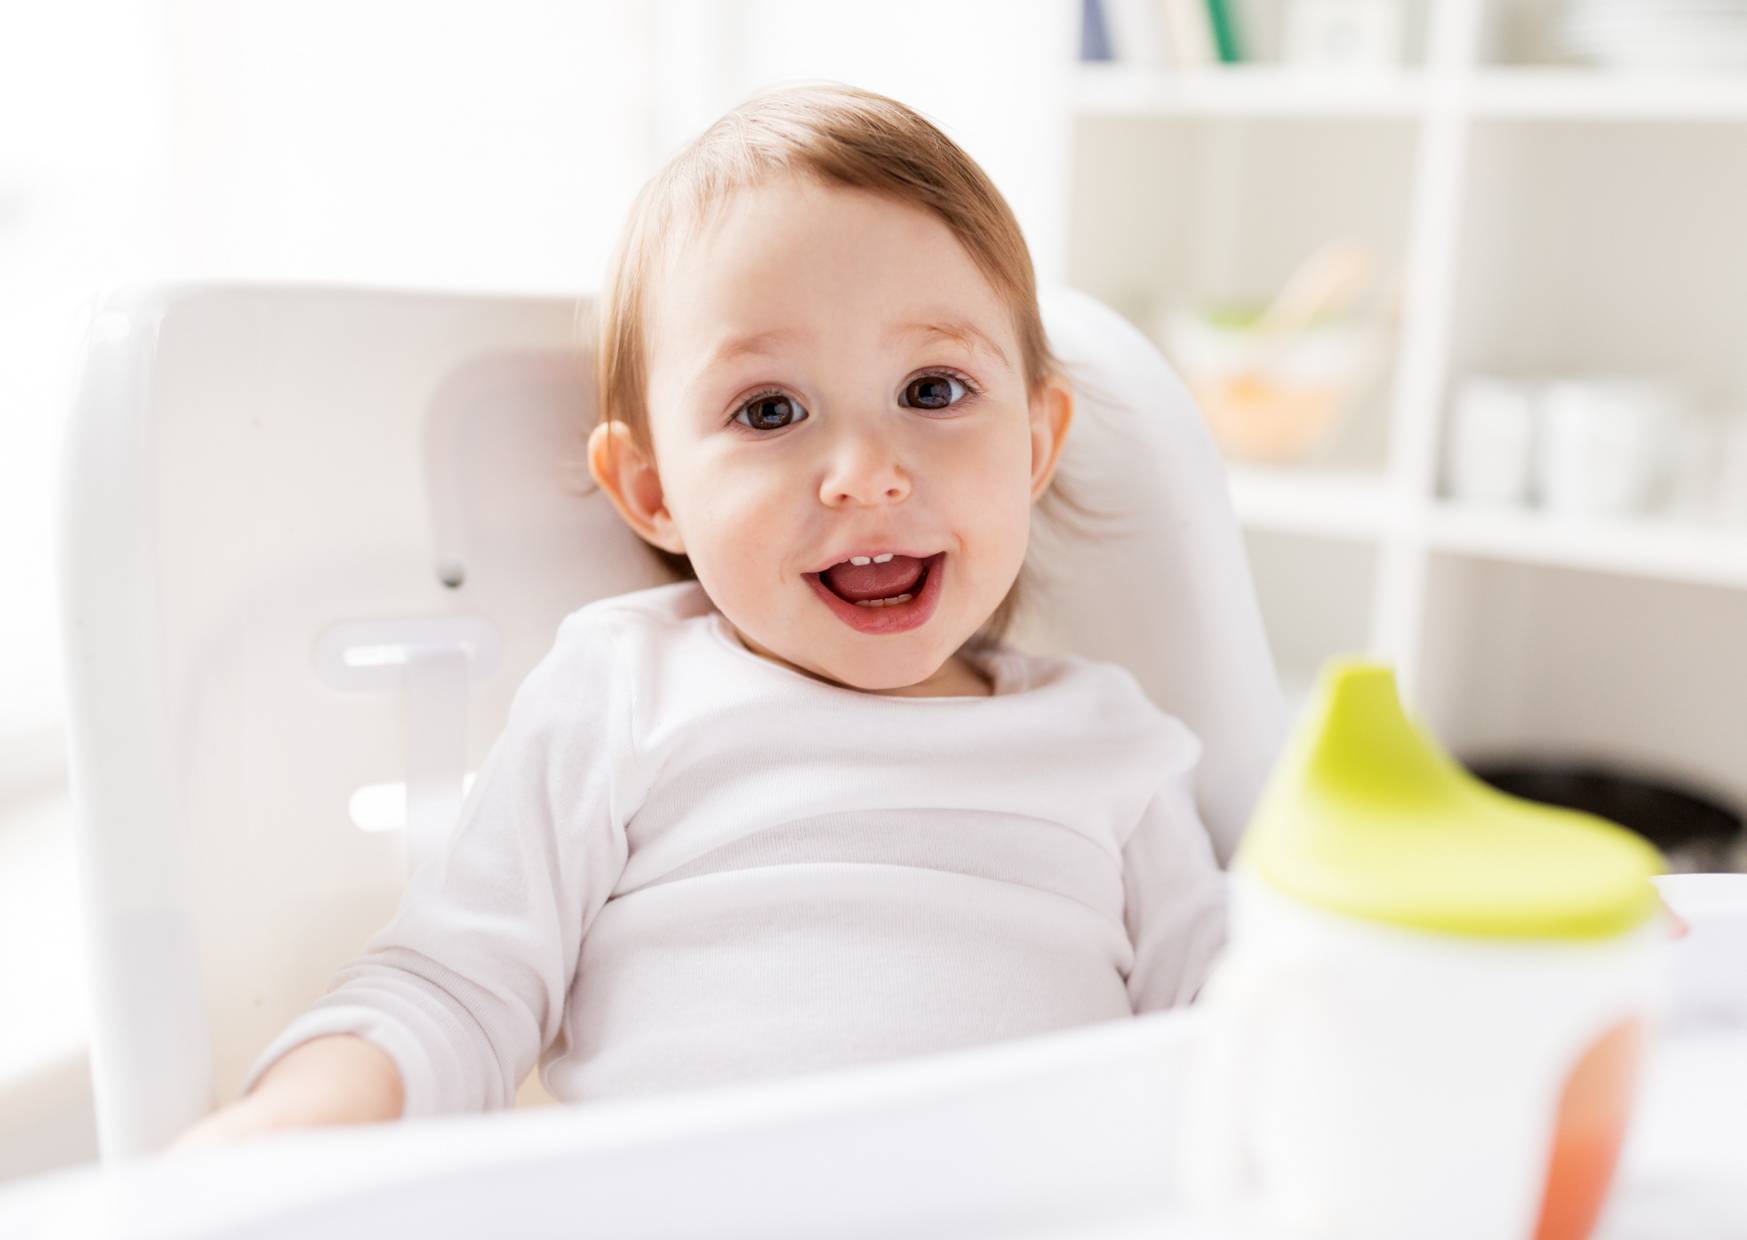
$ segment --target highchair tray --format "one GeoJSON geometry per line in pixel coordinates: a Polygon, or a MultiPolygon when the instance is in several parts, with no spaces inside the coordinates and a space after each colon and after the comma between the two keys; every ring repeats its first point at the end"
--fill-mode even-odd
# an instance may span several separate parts
{"type": "Polygon", "coordinates": [[[0,1233],[50,1237],[217,1237],[417,1235],[423,1240],[484,1235],[654,1237],[890,1236],[947,1229],[957,1235],[1091,1235],[1102,1218],[1117,1227],[1169,1201],[1177,1085],[1195,1021],[1195,1009],[1178,1009],[958,1050],[845,1069],[643,1098],[276,1133],[228,1146],[200,1146],[117,1165],[52,1173],[0,1196],[0,1233]]]}
{"type": "MultiPolygon", "coordinates": [[[[1200,1022],[1193,1007],[882,1064],[642,1099],[279,1133],[228,1146],[197,1147],[104,1168],[92,1165],[41,1175],[0,1190],[0,1236],[204,1240],[413,1235],[428,1240],[485,1235],[653,1237],[843,1237],[945,1234],[964,1237],[1195,1238],[1209,1236],[1182,1213],[1173,1179],[1182,1081],[1200,1022]]],[[[1747,1235],[1747,1150],[1739,1118],[1747,1112],[1747,1028],[1733,1027],[1655,1040],[1616,1187],[1592,1240],[1646,1240],[1679,1234],[1687,1240],[1747,1235]]]]}

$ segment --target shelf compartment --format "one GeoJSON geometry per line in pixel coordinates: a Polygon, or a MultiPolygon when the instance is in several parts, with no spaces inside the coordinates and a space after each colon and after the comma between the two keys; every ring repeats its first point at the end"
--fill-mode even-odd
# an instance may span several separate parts
{"type": "MultiPolygon", "coordinates": [[[[1740,349],[1739,325],[1747,313],[1747,248],[1740,245],[1740,221],[1747,216],[1747,162],[1737,158],[1743,135],[1734,127],[1489,119],[1474,123],[1461,206],[1462,233],[1450,324],[1450,356],[1434,433],[1447,446],[1454,402],[1469,375],[1486,374],[1532,382],[1564,378],[1637,377],[1668,382],[1688,415],[1712,422],[1747,406],[1747,353],[1740,349]]],[[[1430,539],[1435,547],[1517,560],[1717,585],[1747,586],[1741,534],[1718,527],[1684,523],[1654,510],[1639,520],[1576,521],[1538,510],[1487,513],[1441,504],[1433,512],[1430,539]]]]}
{"type": "Polygon", "coordinates": [[[1747,218],[1747,160],[1740,158],[1742,135],[1732,127],[1487,120],[1476,122],[1471,136],[1452,330],[1451,379],[1476,371],[1540,375],[1552,372],[1665,373],[1681,381],[1693,399],[1708,404],[1733,404],[1747,394],[1747,352],[1740,349],[1740,324],[1747,315],[1747,246],[1741,245],[1741,221],[1747,218]]]}
{"type": "Polygon", "coordinates": [[[1515,755],[1595,760],[1678,777],[1747,804],[1747,661],[1740,657],[1741,634],[1747,631],[1747,593],[1684,582],[1660,581],[1437,552],[1429,561],[1420,669],[1414,705],[1457,757],[1515,755]]]}
{"type": "Polygon", "coordinates": [[[1278,121],[1227,117],[1191,120],[1125,117],[1078,117],[1073,123],[1066,281],[1113,306],[1158,344],[1180,375],[1187,376],[1165,328],[1168,311],[1189,305],[1241,301],[1267,302],[1315,249],[1337,238],[1355,239],[1379,256],[1374,280],[1355,308],[1384,319],[1391,332],[1381,370],[1328,441],[1302,463],[1320,468],[1382,472],[1388,456],[1389,406],[1398,363],[1402,272],[1419,126],[1417,120],[1278,121]],[[1395,193],[1375,193],[1378,182],[1400,189],[1395,193]]]}
{"type": "MultiPolygon", "coordinates": [[[[1665,40],[1680,32],[1681,26],[1707,54],[1687,57],[1685,64],[1678,58],[1652,54],[1673,49],[1644,46],[1640,31],[1631,44],[1640,66],[1612,62],[1613,58],[1597,55],[1579,42],[1567,42],[1562,36],[1563,19],[1573,7],[1572,0],[1473,0],[1480,5],[1479,56],[1484,72],[1525,70],[1594,75],[1676,77],[1715,81],[1740,80],[1739,58],[1708,55],[1720,49],[1709,39],[1709,31],[1732,33],[1733,13],[1724,13],[1722,4],[1711,5],[1713,22],[1707,29],[1702,14],[1673,12],[1657,18],[1658,40],[1665,40]]],[[[1465,4],[1471,0],[1448,0],[1465,4]]]]}

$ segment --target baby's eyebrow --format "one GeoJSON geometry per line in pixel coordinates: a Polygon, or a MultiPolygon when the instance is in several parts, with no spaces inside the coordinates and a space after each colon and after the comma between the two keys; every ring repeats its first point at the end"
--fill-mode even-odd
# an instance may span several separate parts
{"type": "MultiPolygon", "coordinates": [[[[898,325],[888,335],[888,339],[920,335],[951,340],[969,348],[981,348],[1005,365],[1008,361],[1005,352],[985,333],[968,320],[953,319],[928,322],[916,322],[898,325]]],[[[706,371],[743,356],[752,355],[773,356],[778,345],[806,339],[806,333],[786,328],[727,338],[713,350],[702,369],[706,371]]]]}
{"type": "Polygon", "coordinates": [[[1005,365],[1008,361],[1005,353],[991,338],[972,323],[965,320],[947,320],[933,322],[904,324],[894,329],[891,338],[907,335],[924,335],[952,340],[968,348],[982,348],[1005,365]]]}
{"type": "Polygon", "coordinates": [[[803,338],[805,334],[790,330],[772,330],[743,336],[732,337],[720,343],[707,359],[705,370],[746,355],[773,355],[777,345],[803,338]]]}

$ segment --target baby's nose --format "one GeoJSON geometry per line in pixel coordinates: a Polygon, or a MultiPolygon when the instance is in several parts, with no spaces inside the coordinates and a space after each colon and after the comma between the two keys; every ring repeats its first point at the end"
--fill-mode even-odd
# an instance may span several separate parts
{"type": "Polygon", "coordinates": [[[847,442],[840,444],[832,460],[822,488],[822,500],[831,506],[848,502],[868,504],[900,500],[909,493],[909,480],[892,445],[880,436],[863,433],[850,436],[847,442]]]}

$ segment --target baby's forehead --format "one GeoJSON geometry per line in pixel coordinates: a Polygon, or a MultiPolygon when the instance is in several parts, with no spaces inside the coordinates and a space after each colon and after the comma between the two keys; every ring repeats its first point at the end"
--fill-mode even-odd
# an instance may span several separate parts
{"type": "MultiPolygon", "coordinates": [[[[978,293],[991,300],[1003,300],[959,231],[938,209],[891,192],[840,184],[801,171],[764,176],[702,194],[681,195],[668,205],[658,236],[659,260],[652,265],[664,279],[717,271],[724,260],[746,257],[747,253],[804,254],[826,238],[841,251],[880,254],[882,262],[926,262],[975,279],[978,293]]],[[[818,279],[819,270],[789,271],[792,280],[818,279]]]]}
{"type": "Polygon", "coordinates": [[[859,192],[872,199],[873,195],[830,184],[814,176],[792,169],[779,169],[733,181],[672,193],[661,209],[657,240],[658,251],[653,269],[669,277],[682,262],[720,242],[737,212],[744,210],[750,201],[760,194],[790,192],[817,196],[859,192]]]}
{"type": "Polygon", "coordinates": [[[801,344],[816,326],[854,321],[856,336],[888,340],[904,332],[918,338],[988,346],[995,361],[1008,362],[1015,351],[1017,324],[1006,300],[944,220],[919,206],[867,191],[788,176],[743,185],[715,202],[677,210],[672,228],[662,228],[660,261],[651,264],[643,298],[646,331],[665,325],[679,330],[695,344],[704,338],[730,356],[756,345],[801,344]],[[795,203],[789,194],[805,195],[811,201],[795,203]]]}

